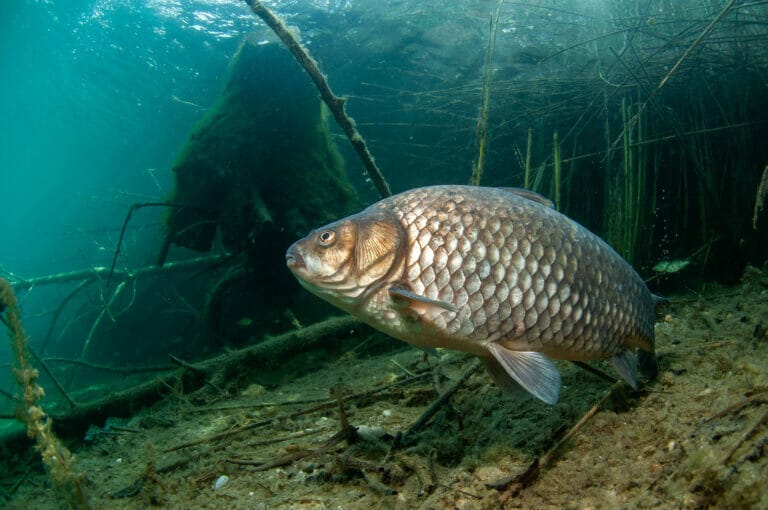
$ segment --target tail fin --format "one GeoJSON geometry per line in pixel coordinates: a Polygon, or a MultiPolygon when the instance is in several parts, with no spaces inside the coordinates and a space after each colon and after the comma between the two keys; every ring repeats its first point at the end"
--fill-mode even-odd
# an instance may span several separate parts
{"type": "Polygon", "coordinates": [[[659,295],[651,294],[653,302],[655,309],[655,313],[657,318],[668,310],[670,304],[671,304],[670,300],[659,295]]]}
{"type": "MultiPolygon", "coordinates": [[[[638,350],[638,367],[641,374],[646,378],[650,380],[654,380],[658,377],[659,369],[658,360],[655,353],[655,338],[654,340],[654,351],[650,352],[638,350]]],[[[653,294],[652,295],[656,317],[658,317],[663,313],[665,313],[670,303],[669,299],[653,294]]]]}

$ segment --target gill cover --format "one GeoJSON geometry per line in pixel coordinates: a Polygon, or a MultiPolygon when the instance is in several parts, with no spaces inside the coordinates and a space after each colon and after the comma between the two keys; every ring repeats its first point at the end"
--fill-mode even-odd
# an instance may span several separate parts
{"type": "Polygon", "coordinates": [[[384,214],[373,214],[364,212],[351,219],[357,226],[357,237],[354,254],[358,286],[367,286],[385,277],[391,270],[404,245],[405,234],[400,223],[384,214]]]}

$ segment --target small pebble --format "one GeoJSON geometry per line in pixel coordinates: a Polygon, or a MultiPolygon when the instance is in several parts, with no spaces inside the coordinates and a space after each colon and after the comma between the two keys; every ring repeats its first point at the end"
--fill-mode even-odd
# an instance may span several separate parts
{"type": "Polygon", "coordinates": [[[217,478],[213,486],[213,490],[215,491],[220,489],[227,485],[229,481],[229,477],[226,475],[221,475],[221,476],[217,478]]]}

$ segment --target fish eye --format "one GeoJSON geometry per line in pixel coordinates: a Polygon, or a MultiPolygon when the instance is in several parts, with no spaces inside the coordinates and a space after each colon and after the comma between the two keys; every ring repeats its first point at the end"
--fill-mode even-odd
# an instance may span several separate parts
{"type": "Polygon", "coordinates": [[[318,236],[318,240],[321,246],[328,246],[334,242],[335,236],[335,232],[332,230],[323,230],[318,236]]]}

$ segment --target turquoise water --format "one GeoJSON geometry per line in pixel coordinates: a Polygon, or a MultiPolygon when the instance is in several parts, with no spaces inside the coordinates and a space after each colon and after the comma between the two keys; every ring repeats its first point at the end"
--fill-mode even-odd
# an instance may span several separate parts
{"type": "MultiPolygon", "coordinates": [[[[24,277],[108,264],[126,208],[134,202],[163,199],[172,191],[170,167],[189,130],[220,89],[220,80],[240,35],[255,23],[240,2],[134,2],[77,0],[68,2],[3,1],[3,28],[0,43],[0,171],[2,177],[3,215],[0,225],[0,266],[24,277]]],[[[145,212],[135,235],[150,241],[159,235],[160,212],[145,212]]],[[[138,239],[127,247],[127,263],[144,264],[148,256],[138,239]]]]}

